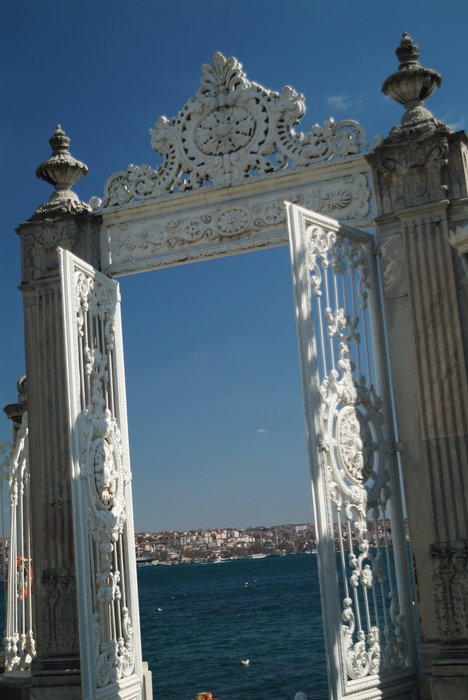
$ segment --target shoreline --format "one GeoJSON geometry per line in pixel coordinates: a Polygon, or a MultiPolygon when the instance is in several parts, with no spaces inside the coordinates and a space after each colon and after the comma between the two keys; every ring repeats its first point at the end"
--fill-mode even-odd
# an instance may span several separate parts
{"type": "Polygon", "coordinates": [[[195,559],[182,561],[178,560],[168,561],[160,561],[156,559],[146,558],[141,558],[137,560],[137,568],[145,568],[153,566],[166,566],[179,565],[202,564],[216,564],[239,560],[273,558],[289,556],[297,556],[316,555],[318,550],[310,550],[312,551],[271,554],[256,554],[244,556],[239,556],[210,559],[195,559]]]}

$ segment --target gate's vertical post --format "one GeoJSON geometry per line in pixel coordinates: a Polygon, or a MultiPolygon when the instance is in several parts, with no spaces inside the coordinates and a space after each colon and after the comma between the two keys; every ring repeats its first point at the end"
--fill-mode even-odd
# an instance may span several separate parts
{"type": "Polygon", "coordinates": [[[81,692],[73,518],[72,508],[70,443],[64,333],[58,249],[71,250],[95,267],[99,267],[99,218],[89,213],[90,207],[82,203],[70,189],[71,185],[88,172],[86,166],[72,158],[68,151],[70,140],[58,126],[50,142],[53,152],[51,158],[38,168],[36,175],[57,187],[48,203],[39,207],[31,218],[16,229],[21,238],[22,258],[22,290],[24,303],[25,337],[30,440],[30,462],[32,502],[35,622],[37,655],[32,664],[30,698],[36,700],[48,699],[79,700],[81,692]]]}
{"type": "Polygon", "coordinates": [[[378,215],[376,220],[381,248],[384,291],[396,401],[416,584],[423,670],[422,697],[444,700],[468,697],[468,609],[466,605],[468,584],[468,277],[464,272],[465,262],[450,244],[457,241],[459,253],[463,253],[462,228],[467,223],[468,139],[464,132],[455,133],[423,107],[423,102],[442,82],[436,71],[422,68],[417,61],[419,52],[406,33],[396,53],[400,61],[399,70],[385,81],[382,91],[407,108],[402,121],[367,159],[372,166],[378,215]],[[458,240],[453,234],[458,226],[458,240]]]}

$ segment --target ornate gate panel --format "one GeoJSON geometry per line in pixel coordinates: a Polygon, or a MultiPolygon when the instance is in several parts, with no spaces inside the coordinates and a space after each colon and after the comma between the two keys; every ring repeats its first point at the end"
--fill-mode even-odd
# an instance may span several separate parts
{"type": "Polygon", "coordinates": [[[83,692],[87,699],[121,698],[141,700],[142,671],[131,491],[131,478],[128,441],[119,292],[118,284],[97,271],[72,254],[61,250],[62,289],[64,300],[69,388],[69,407],[72,441],[73,501],[80,628],[80,645],[83,692]]]}
{"type": "Polygon", "coordinates": [[[408,564],[408,554],[391,408],[379,284],[372,235],[287,203],[294,293],[306,421],[307,441],[317,536],[318,558],[330,692],[331,698],[415,698],[417,656],[408,564]]]}
{"type": "MultiPolygon", "coordinates": [[[[3,479],[8,483],[9,521],[10,542],[7,562],[5,555],[5,536],[3,512],[1,520],[1,533],[3,548],[3,570],[5,586],[5,627],[3,639],[3,651],[0,656],[4,656],[4,677],[13,676],[29,675],[32,661],[36,655],[33,614],[33,565],[31,553],[31,492],[30,483],[28,415],[24,405],[21,423],[17,416],[13,416],[12,438],[11,443],[0,443],[0,455],[7,454],[0,463],[0,500],[3,508],[3,479]]],[[[19,389],[25,385],[23,377],[18,384],[19,389]]],[[[22,404],[15,404],[14,409],[22,404]]]]}

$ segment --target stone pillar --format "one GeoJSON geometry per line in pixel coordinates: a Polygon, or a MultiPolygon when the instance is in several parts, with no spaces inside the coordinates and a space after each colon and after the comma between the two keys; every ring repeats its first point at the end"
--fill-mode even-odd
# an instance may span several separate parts
{"type": "MultiPolygon", "coordinates": [[[[53,150],[51,158],[39,167],[36,174],[57,187],[47,204],[39,207],[31,218],[16,229],[21,238],[22,260],[22,290],[24,302],[26,365],[28,388],[30,463],[32,505],[35,626],[37,655],[32,664],[29,693],[30,700],[81,700],[81,688],[72,503],[67,387],[62,299],[57,248],[65,248],[99,268],[99,218],[89,213],[91,208],[79,201],[69,187],[87,172],[86,166],[72,158],[68,151],[69,140],[58,126],[50,142],[53,150]]],[[[4,694],[0,683],[0,698],[11,697],[4,694]]]]}
{"type": "Polygon", "coordinates": [[[422,68],[417,61],[419,50],[405,33],[396,53],[401,63],[398,71],[387,79],[382,90],[407,108],[402,121],[367,159],[372,166],[377,213],[376,222],[381,249],[385,300],[400,439],[402,444],[403,469],[416,587],[423,672],[421,683],[422,697],[437,700],[457,700],[468,695],[468,286],[467,265],[455,248],[464,255],[461,230],[468,220],[468,138],[464,132],[454,133],[423,107],[423,102],[442,82],[436,71],[422,68]]]}

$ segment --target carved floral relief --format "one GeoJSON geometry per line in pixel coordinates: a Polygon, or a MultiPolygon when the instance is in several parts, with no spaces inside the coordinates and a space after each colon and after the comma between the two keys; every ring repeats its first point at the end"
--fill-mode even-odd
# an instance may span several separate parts
{"type": "Polygon", "coordinates": [[[322,126],[316,125],[306,134],[296,132],[294,128],[305,114],[304,96],[287,86],[278,94],[248,80],[236,58],[226,58],[219,53],[214,53],[212,64],[203,65],[201,83],[195,99],[190,99],[179,113],[171,119],[161,117],[151,131],[153,148],[164,160],[156,170],[147,165],[129,165],[127,171],[115,173],[106,182],[103,207],[119,207],[133,201],[160,198],[172,193],[198,189],[208,186],[217,188],[235,185],[251,177],[266,175],[289,168],[293,169],[304,168],[330,159],[356,155],[369,149],[364,130],[356,121],[345,121],[336,123],[330,118],[322,126]]]}
{"type": "MultiPolygon", "coordinates": [[[[108,269],[110,275],[132,269],[140,261],[151,260],[150,267],[159,265],[156,260],[175,252],[181,253],[198,249],[200,257],[213,255],[213,246],[218,250],[225,243],[234,247],[239,240],[262,238],[265,246],[271,242],[265,238],[286,229],[286,215],[284,200],[289,200],[323,214],[366,227],[373,225],[369,215],[370,193],[366,176],[362,174],[355,174],[320,186],[304,187],[267,197],[254,197],[234,203],[202,209],[175,217],[165,216],[141,222],[113,225],[108,231],[108,246],[110,262],[108,269]]],[[[278,240],[272,239],[271,244],[276,245],[278,240]]]]}
{"type": "Polygon", "coordinates": [[[438,627],[440,636],[443,641],[453,640],[468,639],[468,542],[459,539],[452,543],[440,543],[432,545],[430,555],[432,560],[433,578],[433,586],[438,627]]]}
{"type": "Polygon", "coordinates": [[[445,136],[437,136],[425,139],[408,141],[403,143],[383,145],[376,148],[378,177],[383,214],[405,208],[422,205],[443,200],[447,195],[447,186],[443,184],[442,175],[442,168],[448,164],[448,142],[445,136]]]}
{"type": "Polygon", "coordinates": [[[54,571],[44,572],[41,581],[45,590],[42,606],[42,617],[46,642],[46,652],[79,652],[79,642],[76,603],[76,581],[74,576],[65,569],[54,571]]]}
{"type": "Polygon", "coordinates": [[[59,261],[57,250],[59,246],[67,250],[71,249],[78,239],[79,233],[75,221],[69,219],[60,221],[46,219],[33,224],[24,224],[18,230],[22,240],[24,262],[23,282],[32,279],[40,279],[58,275],[59,261]]]}

